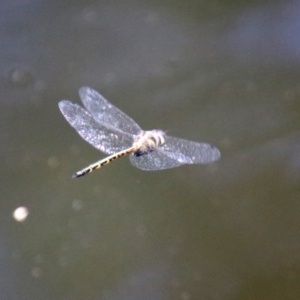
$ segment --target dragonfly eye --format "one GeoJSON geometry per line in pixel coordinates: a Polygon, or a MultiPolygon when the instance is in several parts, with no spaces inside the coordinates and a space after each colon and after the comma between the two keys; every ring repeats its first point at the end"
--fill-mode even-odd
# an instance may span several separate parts
{"type": "Polygon", "coordinates": [[[136,151],[132,154],[134,154],[134,156],[139,157],[150,153],[154,151],[154,150],[153,148],[149,148],[145,151],[140,149],[136,151]]]}

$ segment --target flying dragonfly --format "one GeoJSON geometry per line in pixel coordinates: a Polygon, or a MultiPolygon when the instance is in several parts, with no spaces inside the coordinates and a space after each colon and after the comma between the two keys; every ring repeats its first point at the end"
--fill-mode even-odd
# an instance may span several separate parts
{"type": "Polygon", "coordinates": [[[79,94],[85,108],[66,100],[59,101],[59,108],[65,118],[81,137],[97,149],[109,155],[109,156],[75,173],[72,177],[75,178],[83,176],[123,156],[128,155],[130,160],[131,164],[140,169],[150,171],[166,169],[177,167],[186,164],[205,164],[217,161],[220,157],[220,151],[214,146],[210,144],[191,141],[169,136],[165,134],[162,130],[155,130],[145,131],[141,129],[139,125],[128,116],[108,101],[96,91],[88,87],[83,87],[79,89],[79,94]]]}

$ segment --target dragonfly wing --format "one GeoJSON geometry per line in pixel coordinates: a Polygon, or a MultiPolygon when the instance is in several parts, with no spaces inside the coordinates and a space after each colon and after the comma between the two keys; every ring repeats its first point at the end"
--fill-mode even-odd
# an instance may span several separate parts
{"type": "Polygon", "coordinates": [[[205,164],[210,163],[216,161],[220,158],[220,151],[214,146],[210,144],[206,143],[202,143],[191,141],[169,136],[165,136],[165,143],[159,146],[158,149],[166,155],[171,158],[179,161],[184,164],[205,164]]]}
{"type": "Polygon", "coordinates": [[[186,163],[183,163],[166,155],[166,154],[162,152],[157,149],[153,150],[155,151],[140,156],[136,156],[133,154],[130,155],[130,162],[136,167],[140,169],[148,171],[152,171],[166,169],[177,167],[186,163]]]}
{"type": "Polygon", "coordinates": [[[79,94],[81,99],[83,103],[86,108],[96,121],[103,125],[108,127],[110,126],[123,132],[128,134],[135,135],[141,132],[141,129],[137,123],[124,113],[113,105],[102,96],[96,91],[91,88],[87,87],[81,87],[79,90],[79,94]]]}
{"type": "Polygon", "coordinates": [[[59,102],[59,107],[62,113],[71,126],[76,129],[80,136],[89,143],[96,148],[101,151],[108,154],[112,154],[132,146],[132,139],[131,135],[119,132],[109,127],[105,127],[103,124],[96,122],[94,118],[84,109],[80,106],[69,101],[64,100],[59,102]]]}

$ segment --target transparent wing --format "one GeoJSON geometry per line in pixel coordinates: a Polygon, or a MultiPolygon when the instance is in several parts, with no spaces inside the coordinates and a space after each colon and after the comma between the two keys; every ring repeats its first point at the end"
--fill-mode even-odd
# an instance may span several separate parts
{"type": "Polygon", "coordinates": [[[163,153],[167,156],[184,164],[205,164],[213,162],[220,158],[220,151],[216,147],[212,145],[207,143],[203,143],[195,142],[174,137],[169,136],[165,136],[165,143],[157,148],[157,150],[163,153]]]}
{"type": "Polygon", "coordinates": [[[138,157],[133,154],[130,155],[130,162],[136,167],[143,170],[152,171],[166,169],[177,167],[181,165],[185,164],[185,162],[180,162],[179,160],[173,159],[169,157],[164,153],[156,149],[152,152],[138,157]]]}
{"type": "Polygon", "coordinates": [[[138,168],[144,170],[152,171],[165,169],[177,167],[186,164],[204,164],[214,162],[220,158],[220,152],[217,148],[210,144],[206,143],[200,143],[168,136],[165,136],[165,143],[157,147],[153,152],[137,157],[132,154],[130,156],[130,160],[133,165],[138,168]]]}
{"type": "Polygon", "coordinates": [[[81,99],[83,103],[86,108],[96,121],[103,125],[107,127],[112,127],[116,130],[129,134],[134,135],[140,133],[141,129],[138,124],[134,121],[128,116],[113,105],[109,102],[102,96],[96,91],[88,87],[83,87],[79,89],[79,94],[81,99]]]}
{"type": "Polygon", "coordinates": [[[69,101],[65,100],[59,102],[59,107],[62,113],[71,126],[74,127],[81,137],[93,146],[99,150],[103,152],[108,154],[112,154],[127,148],[131,147],[133,142],[132,136],[123,132],[118,131],[111,127],[106,127],[102,124],[97,122],[87,111],[80,106],[69,101]]]}

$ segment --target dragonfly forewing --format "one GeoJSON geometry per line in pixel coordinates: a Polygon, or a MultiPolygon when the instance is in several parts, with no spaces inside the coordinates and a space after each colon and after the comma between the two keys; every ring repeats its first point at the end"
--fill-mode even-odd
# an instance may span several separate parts
{"type": "Polygon", "coordinates": [[[62,113],[66,119],[70,124],[78,133],[82,138],[88,142],[93,146],[99,150],[105,153],[109,154],[113,154],[124,149],[128,148],[132,146],[132,139],[131,135],[127,134],[121,133],[111,128],[106,127],[102,124],[100,124],[84,109],[80,106],[69,101],[64,100],[59,102],[59,107],[62,113]]]}
{"type": "Polygon", "coordinates": [[[123,132],[125,134],[136,135],[140,133],[141,129],[138,124],[127,115],[120,110],[109,102],[104,97],[94,90],[90,88],[86,87],[82,87],[79,91],[80,97],[83,103],[86,108],[96,121],[100,124],[109,127],[113,127],[117,131],[123,132]]]}

